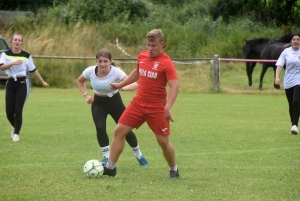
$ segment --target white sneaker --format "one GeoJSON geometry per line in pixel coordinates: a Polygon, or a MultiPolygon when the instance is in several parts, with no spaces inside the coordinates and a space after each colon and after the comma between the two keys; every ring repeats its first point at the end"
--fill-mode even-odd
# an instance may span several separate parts
{"type": "Polygon", "coordinates": [[[291,134],[295,134],[295,135],[299,133],[298,127],[295,125],[293,125],[291,129],[291,134]]]}
{"type": "Polygon", "coordinates": [[[15,131],[14,127],[12,127],[11,136],[12,139],[15,131]]]}
{"type": "Polygon", "coordinates": [[[13,134],[13,141],[15,142],[19,141],[19,135],[17,134],[13,134]]]}

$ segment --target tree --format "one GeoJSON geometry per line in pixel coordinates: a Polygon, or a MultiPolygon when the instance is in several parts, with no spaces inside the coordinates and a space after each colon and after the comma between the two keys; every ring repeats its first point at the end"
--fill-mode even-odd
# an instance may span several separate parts
{"type": "Polygon", "coordinates": [[[12,1],[4,0],[0,0],[0,6],[1,10],[10,11],[31,11],[36,13],[38,9],[44,7],[44,8],[54,6],[52,5],[66,3],[69,1],[67,0],[19,0],[15,1],[11,0],[12,1]]]}
{"type": "Polygon", "coordinates": [[[168,4],[173,7],[181,7],[186,3],[192,2],[194,0],[151,0],[151,2],[153,2],[155,4],[159,4],[164,5],[168,4]]]}
{"type": "Polygon", "coordinates": [[[299,10],[300,3],[296,0],[269,0],[268,7],[268,14],[277,26],[288,25],[286,26],[296,25],[300,25],[299,17],[300,13],[300,8],[299,10]]]}
{"type": "Polygon", "coordinates": [[[299,25],[300,21],[297,19],[300,14],[300,1],[296,0],[235,0],[216,0],[216,4],[211,10],[211,14],[214,20],[221,16],[223,17],[224,21],[228,23],[230,21],[230,17],[246,16],[255,21],[257,21],[267,25],[271,23],[278,26],[287,25],[299,25]]]}
{"type": "Polygon", "coordinates": [[[221,16],[225,22],[229,23],[230,19],[230,17],[243,16],[245,15],[250,17],[256,20],[258,19],[263,21],[265,19],[264,10],[265,0],[217,0],[214,7],[212,7],[211,12],[211,14],[214,20],[221,16]]]}

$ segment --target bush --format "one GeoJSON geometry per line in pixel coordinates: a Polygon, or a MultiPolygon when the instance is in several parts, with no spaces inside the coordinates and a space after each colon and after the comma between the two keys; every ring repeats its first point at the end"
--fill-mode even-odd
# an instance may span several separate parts
{"type": "MultiPolygon", "coordinates": [[[[15,32],[24,35],[24,42],[23,47],[33,55],[73,56],[88,57],[95,57],[96,52],[104,47],[110,50],[114,58],[129,58],[121,50],[116,47],[116,38],[120,39],[118,44],[129,54],[136,58],[140,51],[145,49],[145,36],[152,29],[162,29],[165,36],[165,45],[164,50],[172,58],[212,58],[214,54],[218,54],[222,57],[243,58],[242,49],[245,39],[257,37],[265,37],[274,38],[283,35],[281,28],[266,26],[252,21],[246,17],[232,18],[229,24],[224,23],[222,16],[215,21],[208,15],[204,14],[208,11],[202,6],[188,6],[181,9],[167,5],[153,4],[140,0],[117,1],[111,2],[104,0],[87,1],[73,0],[69,4],[53,6],[49,11],[41,8],[37,14],[24,19],[17,19],[4,27],[0,32],[8,41],[15,32]],[[191,13],[190,17],[184,18],[184,13],[191,13]],[[149,8],[149,17],[146,15],[149,8]]],[[[86,66],[95,65],[95,60],[82,61],[78,60],[34,59],[38,70],[52,86],[65,87],[76,86],[76,80],[86,66]]],[[[131,63],[127,69],[133,69],[136,65],[131,63]]],[[[40,85],[37,79],[33,84],[40,85]]],[[[298,29],[294,28],[294,33],[298,29]]]]}
{"type": "Polygon", "coordinates": [[[113,21],[116,19],[120,22],[125,21],[133,22],[138,20],[142,20],[149,16],[149,11],[145,4],[139,0],[126,0],[128,1],[118,0],[113,1],[105,0],[84,0],[86,1],[78,0],[69,1],[69,3],[64,5],[59,5],[54,7],[50,9],[50,13],[52,13],[52,17],[59,22],[70,23],[76,23],[80,21],[86,22],[92,24],[97,23],[101,23],[113,21]]]}

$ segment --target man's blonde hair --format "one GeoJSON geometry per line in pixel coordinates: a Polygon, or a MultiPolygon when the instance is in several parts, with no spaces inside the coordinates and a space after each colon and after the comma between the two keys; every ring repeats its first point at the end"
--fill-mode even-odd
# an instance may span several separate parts
{"type": "Polygon", "coordinates": [[[154,29],[149,32],[148,33],[146,37],[147,39],[151,41],[154,40],[158,39],[160,42],[164,42],[164,36],[161,29],[154,29]]]}

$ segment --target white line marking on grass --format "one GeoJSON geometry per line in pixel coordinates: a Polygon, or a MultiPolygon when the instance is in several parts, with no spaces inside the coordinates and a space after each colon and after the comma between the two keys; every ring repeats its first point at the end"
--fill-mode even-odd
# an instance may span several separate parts
{"type": "Polygon", "coordinates": [[[275,148],[269,149],[253,150],[249,150],[233,151],[223,151],[215,152],[201,153],[185,154],[176,153],[177,156],[184,156],[201,155],[206,155],[223,154],[239,154],[248,153],[259,152],[263,152],[270,151],[268,152],[274,151],[291,150],[300,150],[300,147],[297,147],[293,148],[275,148]]]}

